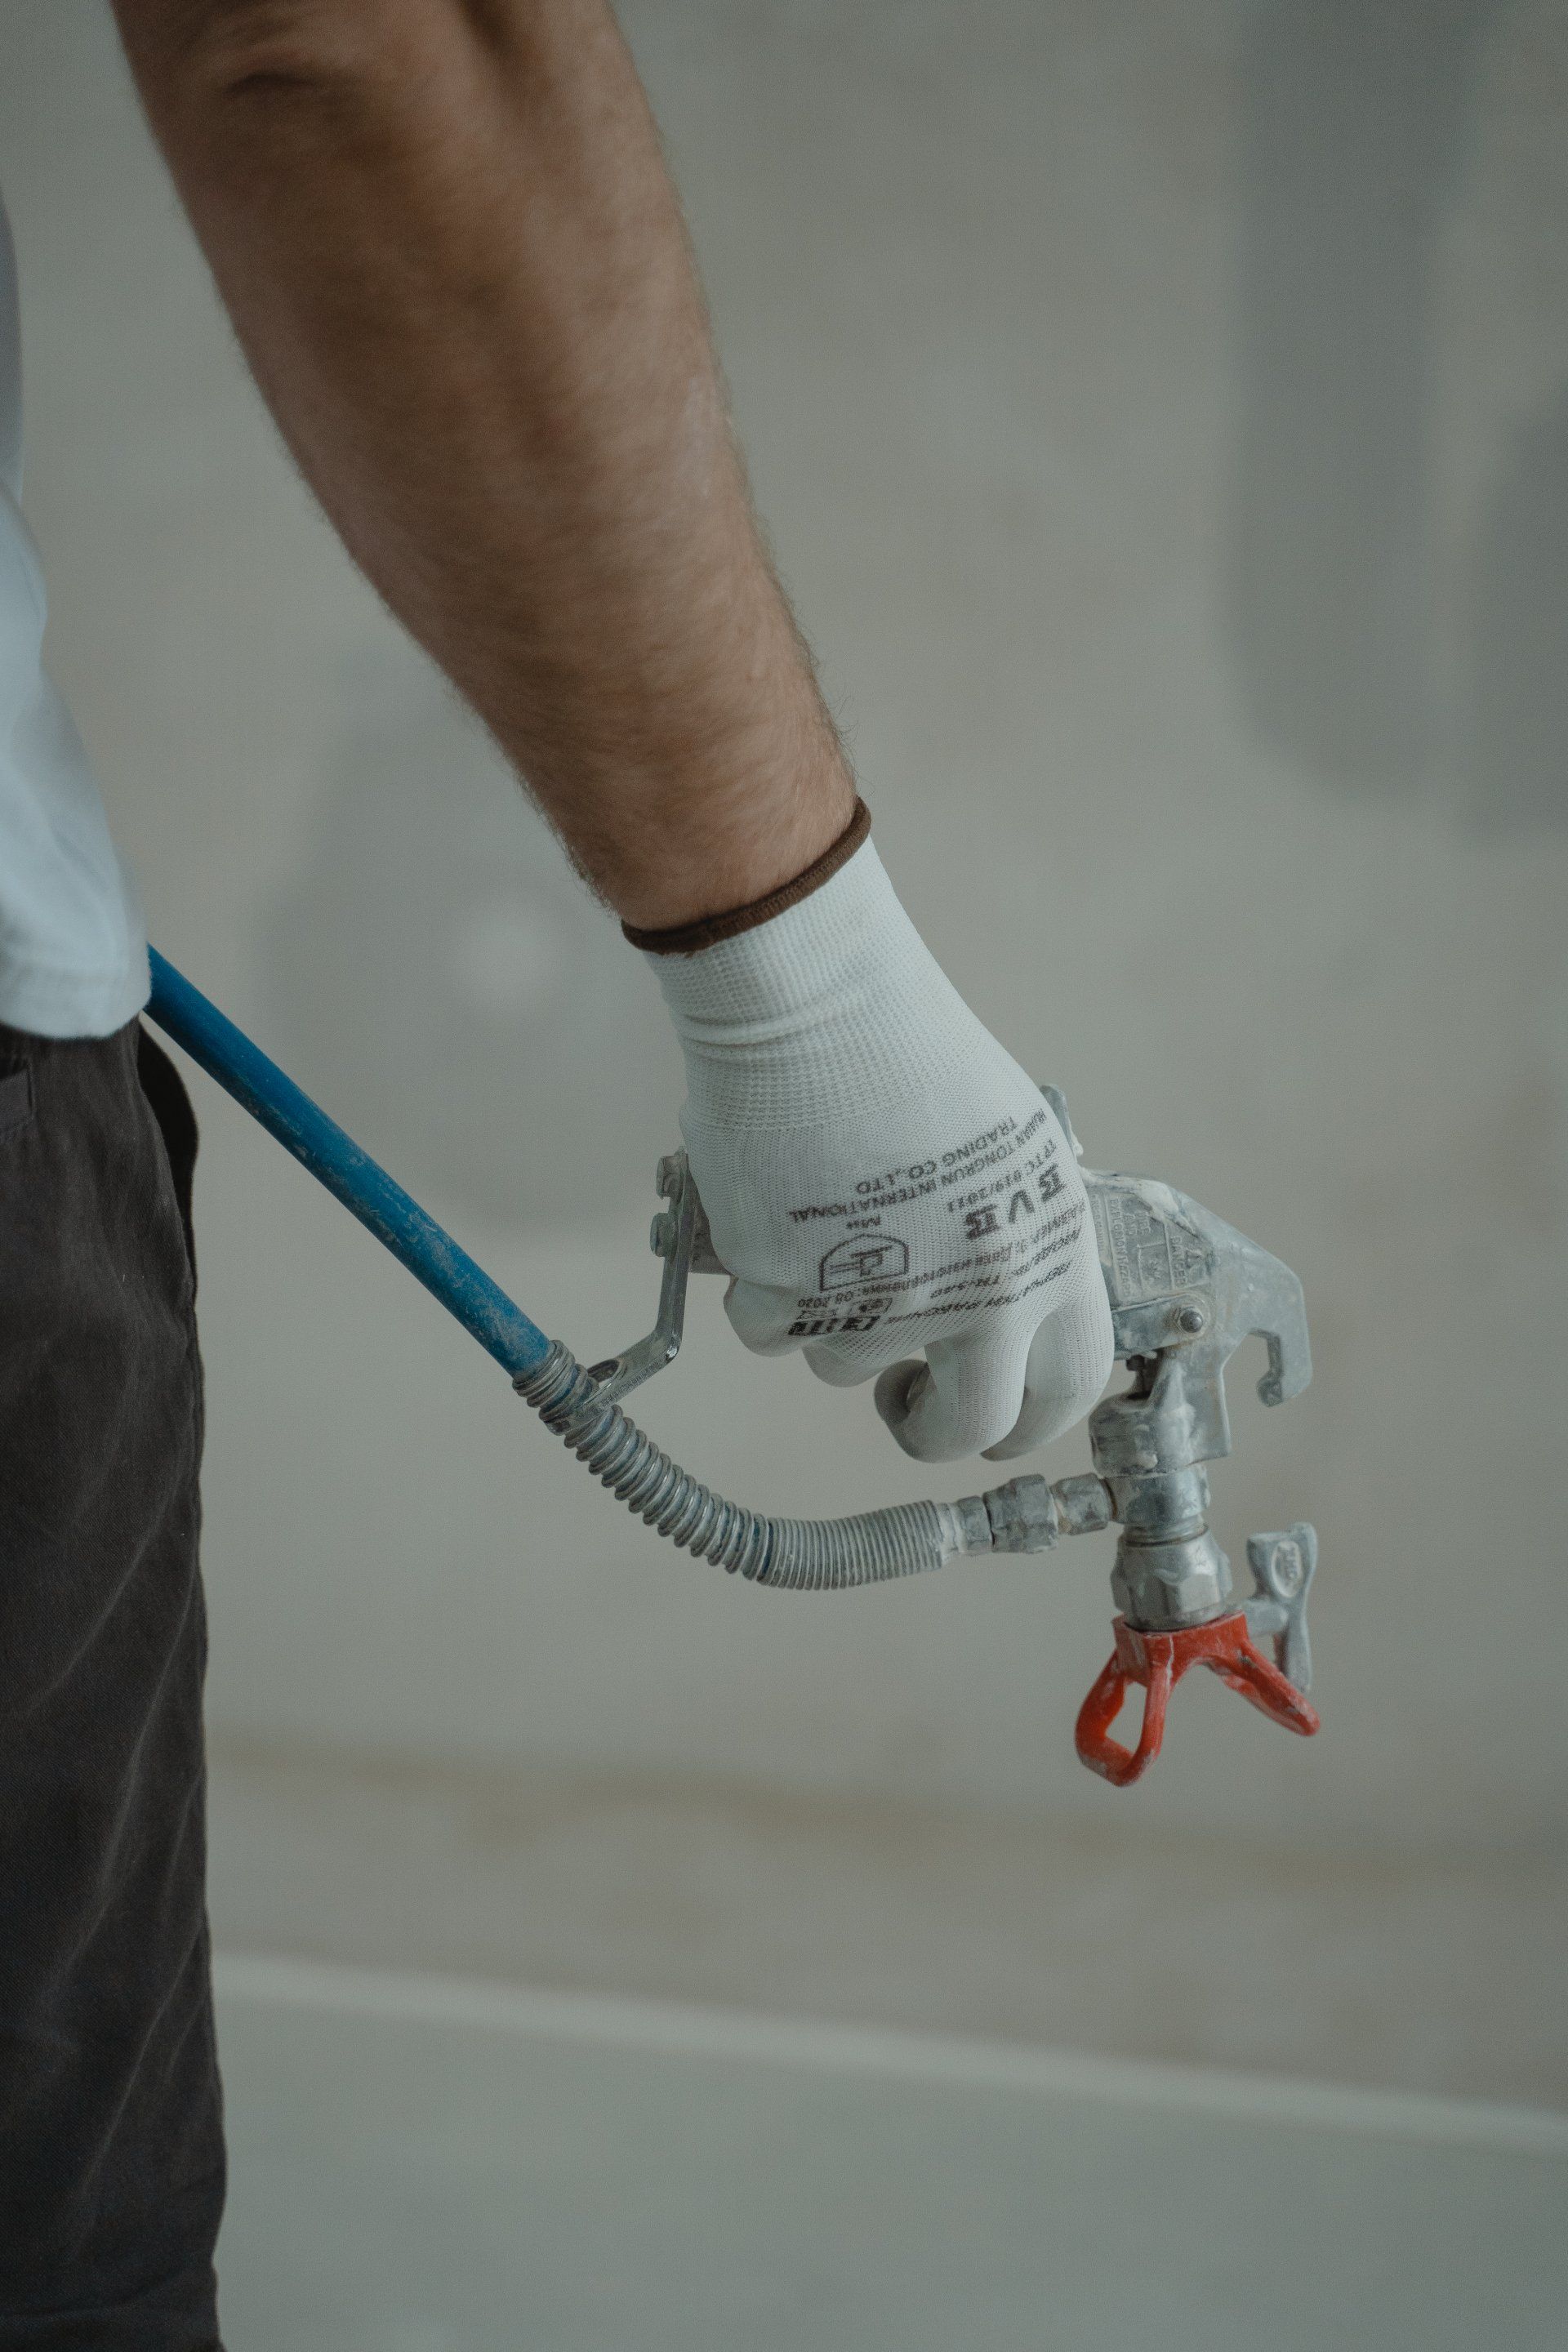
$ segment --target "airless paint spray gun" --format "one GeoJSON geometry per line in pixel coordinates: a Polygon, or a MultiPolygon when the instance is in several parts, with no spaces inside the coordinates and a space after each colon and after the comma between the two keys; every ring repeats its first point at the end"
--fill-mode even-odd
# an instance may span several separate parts
{"type": "MultiPolygon", "coordinates": [[[[1031,1475],[957,1501],[897,1505],[854,1517],[815,1521],[767,1517],[721,1498],[670,1460],[621,1411],[621,1400],[673,1360],[680,1346],[689,1276],[721,1267],[683,1152],[661,1160],[651,1246],[664,1263],[655,1328],[621,1354],[584,1369],[562,1342],[548,1339],[409,1196],[205,998],[154,951],[149,1015],[371,1230],[508,1371],[519,1394],[609,1489],[664,1538],[760,1585],[793,1591],[842,1590],[913,1574],[962,1556],[1043,1551],[1065,1536],[1121,1526],[1111,1584],[1117,1606],[1113,1652],[1079,1713],[1076,1746],[1084,1764],[1117,1787],[1138,1779],[1159,1750],[1173,1684],[1201,1664],[1275,1722],[1300,1734],[1314,1733],[1305,1608],[1316,1562],[1316,1534],[1305,1522],[1247,1540],[1255,1591],[1237,1605],[1226,1559],[1208,1528],[1208,1464],[1231,1451],[1223,1373],[1230,1356],[1249,1334],[1265,1339],[1269,1365],[1258,1392],[1269,1406],[1300,1394],[1311,1374],[1301,1285],[1288,1267],[1187,1197],[1152,1179],[1085,1171],[1119,1356],[1132,1374],[1129,1390],[1103,1400],[1089,1418],[1092,1473],[1054,1482],[1031,1475]],[[1132,1685],[1145,1692],[1142,1731],[1131,1749],[1110,1734],[1132,1685]]],[[[1078,1150],[1060,1093],[1046,1088],[1065,1132],[1078,1150]]]]}

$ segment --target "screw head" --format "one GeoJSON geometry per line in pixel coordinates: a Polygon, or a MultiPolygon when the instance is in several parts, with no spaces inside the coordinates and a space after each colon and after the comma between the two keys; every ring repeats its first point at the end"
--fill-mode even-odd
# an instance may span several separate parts
{"type": "Polygon", "coordinates": [[[1194,1307],[1188,1307],[1176,1311],[1173,1318],[1175,1327],[1185,1333],[1197,1334],[1205,1328],[1206,1318],[1202,1309],[1194,1307]]]}

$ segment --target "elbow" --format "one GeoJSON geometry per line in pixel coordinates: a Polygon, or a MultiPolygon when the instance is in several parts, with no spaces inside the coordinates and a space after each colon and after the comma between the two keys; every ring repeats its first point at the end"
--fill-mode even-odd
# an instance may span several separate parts
{"type": "Polygon", "coordinates": [[[145,90],[180,107],[212,108],[344,93],[374,82],[394,0],[113,0],[124,45],[145,90]]]}

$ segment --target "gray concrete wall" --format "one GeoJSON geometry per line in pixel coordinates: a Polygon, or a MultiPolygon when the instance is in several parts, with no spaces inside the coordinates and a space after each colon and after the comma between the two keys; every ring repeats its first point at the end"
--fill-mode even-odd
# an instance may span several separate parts
{"type": "MultiPolygon", "coordinates": [[[[1316,1631],[1325,1732],[1310,1748],[1272,1733],[1212,1684],[1184,1695],[1164,1765],[1135,1799],[1101,1790],[1072,1759],[1071,1717],[1108,1644],[1104,1543],[851,1599],[764,1598],[654,1546],[526,1422],[486,1360],[300,1175],[205,1085],[200,1240],[211,1405],[212,1718],[247,1738],[752,1779],[1039,1811],[1100,1811],[1383,1845],[1542,1846],[1564,1797],[1563,1566],[1551,1475],[1562,1454],[1568,834],[1568,13],[1558,0],[1315,0],[1270,7],[1068,0],[637,0],[626,11],[686,191],[759,493],[909,906],[962,989],[1029,1066],[1065,1084],[1091,1159],[1166,1175],[1289,1259],[1307,1281],[1319,1376],[1302,1402],[1268,1416],[1237,1382],[1237,1461],[1215,1475],[1222,1540],[1310,1515],[1323,1538],[1316,1631]]],[[[85,728],[161,943],[425,1197],[544,1324],[592,1354],[647,1323],[655,1269],[642,1251],[654,1159],[673,1139],[679,1076],[649,980],[578,887],[477,733],[384,616],[298,488],[246,380],[92,0],[0,0],[0,162],[19,244],[28,353],[29,502],[54,584],[53,662],[85,728]]],[[[903,1463],[859,1397],[740,1353],[710,1295],[645,1419],[702,1474],[765,1507],[826,1511],[965,1483],[903,1463]]],[[[1054,1473],[1084,1465],[1081,1433],[1054,1450],[1054,1473]]]]}

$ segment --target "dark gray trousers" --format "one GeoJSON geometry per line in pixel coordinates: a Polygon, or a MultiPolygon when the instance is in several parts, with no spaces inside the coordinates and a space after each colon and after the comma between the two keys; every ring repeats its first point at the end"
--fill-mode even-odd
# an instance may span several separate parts
{"type": "Polygon", "coordinates": [[[213,2352],[218,2343],[212,2256],[224,2193],[224,2159],[205,1912],[201,1697],[205,1637],[197,1552],[202,1408],[188,1215],[195,1123],[174,1067],[135,1023],[109,1040],[49,1042],[0,1027],[0,2352],[213,2352]]]}

